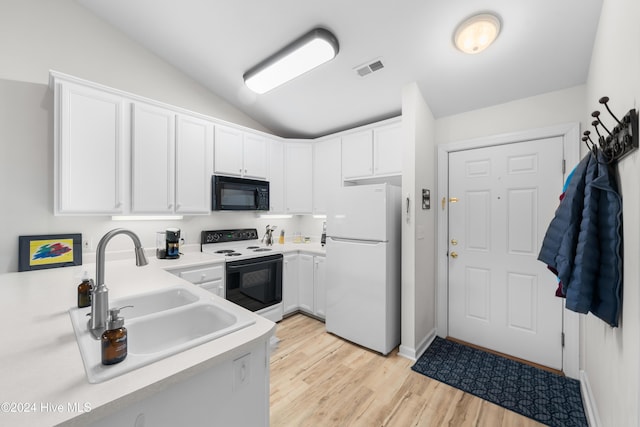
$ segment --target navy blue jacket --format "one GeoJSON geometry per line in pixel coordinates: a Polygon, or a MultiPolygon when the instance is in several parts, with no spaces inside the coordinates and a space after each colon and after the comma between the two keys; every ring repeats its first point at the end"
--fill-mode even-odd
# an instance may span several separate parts
{"type": "Polygon", "coordinates": [[[562,294],[566,296],[566,308],[581,313],[591,312],[613,327],[617,326],[621,304],[622,270],[622,204],[617,189],[615,178],[600,151],[597,151],[598,160],[593,154],[586,155],[576,168],[566,189],[565,195],[546,233],[538,259],[543,262],[558,276],[562,286],[562,294]]]}

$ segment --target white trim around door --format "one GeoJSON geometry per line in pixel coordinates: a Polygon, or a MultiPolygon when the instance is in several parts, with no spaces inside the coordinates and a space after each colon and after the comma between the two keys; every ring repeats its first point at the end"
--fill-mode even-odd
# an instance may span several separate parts
{"type": "MultiPolygon", "coordinates": [[[[436,309],[437,315],[436,320],[437,334],[445,338],[448,334],[448,261],[447,257],[448,243],[448,203],[440,203],[448,197],[448,156],[450,152],[533,140],[554,137],[563,137],[563,144],[564,158],[566,165],[565,180],[568,173],[578,162],[580,158],[580,136],[579,123],[569,123],[555,126],[499,135],[437,145],[437,181],[438,185],[437,210],[437,227],[436,258],[437,266],[436,309]]],[[[578,314],[565,309],[563,315],[564,344],[563,357],[563,372],[569,377],[579,379],[579,318],[578,314]]]]}

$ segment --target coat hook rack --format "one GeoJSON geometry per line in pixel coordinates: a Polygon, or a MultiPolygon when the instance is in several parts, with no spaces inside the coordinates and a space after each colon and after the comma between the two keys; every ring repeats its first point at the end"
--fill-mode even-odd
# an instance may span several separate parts
{"type": "Polygon", "coordinates": [[[599,99],[599,103],[604,105],[609,114],[614,118],[617,123],[613,130],[609,130],[600,119],[600,111],[596,111],[592,112],[591,116],[596,119],[591,123],[598,137],[597,145],[590,137],[590,131],[584,131],[582,140],[592,153],[598,147],[608,160],[608,163],[613,163],[623,158],[633,151],[639,149],[638,126],[638,114],[636,110],[632,109],[620,119],[613,114],[608,104],[609,99],[606,95],[599,99]],[[599,126],[605,131],[600,133],[599,126]]]}

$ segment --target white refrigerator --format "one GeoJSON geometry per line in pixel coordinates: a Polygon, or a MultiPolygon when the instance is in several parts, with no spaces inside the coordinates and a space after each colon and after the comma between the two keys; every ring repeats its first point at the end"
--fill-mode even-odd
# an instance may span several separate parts
{"type": "Polygon", "coordinates": [[[400,248],[401,192],[399,187],[383,184],[343,187],[329,203],[327,215],[326,259],[326,316],[325,323],[327,331],[360,345],[386,355],[400,343],[400,248]]]}

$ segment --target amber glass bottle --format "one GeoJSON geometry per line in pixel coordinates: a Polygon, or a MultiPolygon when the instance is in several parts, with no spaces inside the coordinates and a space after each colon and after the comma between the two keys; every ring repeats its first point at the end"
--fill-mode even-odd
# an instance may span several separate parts
{"type": "Polygon", "coordinates": [[[91,306],[91,293],[93,286],[93,281],[89,278],[89,274],[85,271],[82,278],[82,282],[78,285],[77,292],[77,304],[78,308],[88,307],[91,306]]]}
{"type": "Polygon", "coordinates": [[[124,319],[118,316],[120,309],[110,309],[110,317],[107,326],[107,330],[101,335],[102,357],[102,365],[109,365],[116,364],[123,361],[127,355],[127,331],[124,326],[124,319]]]}

